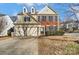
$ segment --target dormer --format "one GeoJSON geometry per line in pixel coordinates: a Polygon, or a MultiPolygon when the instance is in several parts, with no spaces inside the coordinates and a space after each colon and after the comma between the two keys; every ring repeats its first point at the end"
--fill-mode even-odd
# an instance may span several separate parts
{"type": "Polygon", "coordinates": [[[35,12],[36,12],[34,7],[32,7],[31,10],[31,14],[35,14],[35,12]]]}
{"type": "Polygon", "coordinates": [[[23,14],[28,12],[26,7],[23,7],[23,14]]]}

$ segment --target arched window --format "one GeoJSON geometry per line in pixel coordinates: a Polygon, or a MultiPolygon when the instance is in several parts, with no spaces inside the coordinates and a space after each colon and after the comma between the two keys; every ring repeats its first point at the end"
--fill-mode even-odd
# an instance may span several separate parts
{"type": "Polygon", "coordinates": [[[31,9],[31,14],[35,14],[35,8],[33,6],[31,9]]]}
{"type": "Polygon", "coordinates": [[[24,7],[24,12],[26,12],[26,9],[24,7]]]}
{"type": "Polygon", "coordinates": [[[27,13],[27,8],[25,7],[23,7],[23,13],[27,13]]]}
{"type": "Polygon", "coordinates": [[[32,13],[34,13],[34,9],[32,7],[32,13]]]}

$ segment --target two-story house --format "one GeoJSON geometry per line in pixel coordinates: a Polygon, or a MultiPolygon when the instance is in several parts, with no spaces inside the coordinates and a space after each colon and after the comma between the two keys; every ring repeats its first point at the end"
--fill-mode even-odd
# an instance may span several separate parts
{"type": "Polygon", "coordinates": [[[31,12],[27,11],[27,10],[24,6],[23,11],[24,12],[22,12],[17,15],[17,19],[15,23],[14,22],[15,26],[14,28],[15,28],[14,32],[16,36],[37,36],[46,35],[46,31],[54,31],[59,30],[59,17],[57,13],[48,6],[45,6],[43,9],[38,12],[36,10],[34,7],[31,8],[31,12]]]}

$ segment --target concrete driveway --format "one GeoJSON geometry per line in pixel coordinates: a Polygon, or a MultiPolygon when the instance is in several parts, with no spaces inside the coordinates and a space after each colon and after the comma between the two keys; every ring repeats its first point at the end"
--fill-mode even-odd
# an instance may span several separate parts
{"type": "Polygon", "coordinates": [[[37,38],[24,39],[14,38],[9,38],[5,40],[1,40],[0,43],[0,54],[3,55],[37,55],[38,53],[38,42],[37,38]]]}

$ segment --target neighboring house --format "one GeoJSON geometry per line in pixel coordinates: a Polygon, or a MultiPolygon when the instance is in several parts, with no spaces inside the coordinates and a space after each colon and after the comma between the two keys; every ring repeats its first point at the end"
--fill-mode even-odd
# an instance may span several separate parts
{"type": "Polygon", "coordinates": [[[13,22],[8,15],[2,14],[0,14],[0,36],[7,36],[8,35],[8,31],[14,26],[13,22]]]}
{"type": "Polygon", "coordinates": [[[54,31],[59,30],[59,17],[57,13],[48,6],[45,6],[43,9],[38,12],[35,11],[37,10],[33,7],[31,8],[31,12],[28,12],[26,8],[24,6],[23,11],[24,12],[22,12],[17,15],[17,19],[14,24],[15,24],[14,31],[15,36],[37,36],[46,35],[46,31],[51,31],[49,30],[54,31]]]}
{"type": "Polygon", "coordinates": [[[9,16],[14,23],[17,19],[17,16],[9,16]]]}
{"type": "Polygon", "coordinates": [[[64,24],[63,27],[64,29],[69,30],[74,30],[72,29],[78,30],[79,28],[79,21],[77,20],[68,20],[62,23],[64,24]]]}

